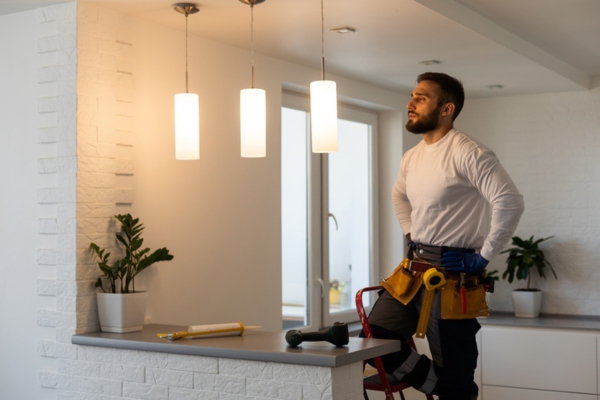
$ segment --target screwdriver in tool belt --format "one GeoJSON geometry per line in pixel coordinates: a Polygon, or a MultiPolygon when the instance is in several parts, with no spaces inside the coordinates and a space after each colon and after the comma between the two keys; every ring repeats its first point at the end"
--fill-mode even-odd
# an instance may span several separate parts
{"type": "Polygon", "coordinates": [[[461,273],[460,276],[460,285],[461,305],[461,310],[463,314],[467,314],[467,299],[466,295],[465,278],[465,273],[461,273]]]}

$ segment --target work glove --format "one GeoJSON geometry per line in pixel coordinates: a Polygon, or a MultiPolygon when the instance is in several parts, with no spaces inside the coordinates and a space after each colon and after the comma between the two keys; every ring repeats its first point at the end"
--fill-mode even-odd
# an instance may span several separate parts
{"type": "Polygon", "coordinates": [[[414,241],[410,240],[407,243],[408,248],[407,253],[407,258],[411,260],[413,259],[413,255],[416,248],[416,244],[414,241]]]}
{"type": "Polygon", "coordinates": [[[446,268],[448,272],[459,273],[463,272],[471,274],[483,270],[489,262],[479,254],[456,251],[450,251],[443,254],[440,261],[442,266],[446,268]]]}

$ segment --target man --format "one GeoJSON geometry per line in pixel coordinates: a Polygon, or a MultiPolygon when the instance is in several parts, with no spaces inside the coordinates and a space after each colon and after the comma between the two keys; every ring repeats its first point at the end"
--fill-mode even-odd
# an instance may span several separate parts
{"type": "MultiPolygon", "coordinates": [[[[393,203],[398,220],[409,242],[409,252],[426,261],[445,268],[446,273],[463,274],[467,276],[481,274],[488,262],[500,252],[507,241],[512,237],[524,208],[522,196],[492,151],[453,128],[453,122],[461,111],[464,101],[464,89],[459,80],[445,74],[428,72],[420,75],[407,107],[408,113],[407,131],[422,135],[422,141],[403,156],[399,173],[392,191],[393,203]]],[[[421,289],[406,306],[383,290],[368,317],[375,337],[402,340],[402,350],[382,358],[387,372],[396,378],[425,393],[439,395],[440,400],[477,399],[479,387],[473,382],[478,353],[475,336],[480,327],[476,319],[440,319],[440,291],[436,290],[426,333],[433,359],[418,354],[406,344],[406,340],[414,335],[425,290],[421,289]]]]}

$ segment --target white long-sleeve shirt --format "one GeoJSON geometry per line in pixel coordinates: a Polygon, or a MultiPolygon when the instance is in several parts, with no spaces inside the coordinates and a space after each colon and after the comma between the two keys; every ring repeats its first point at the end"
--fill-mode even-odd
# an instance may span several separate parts
{"type": "Polygon", "coordinates": [[[428,245],[457,247],[475,249],[488,261],[497,255],[515,231],[524,207],[523,198],[493,152],[457,130],[452,129],[440,140],[430,146],[422,141],[403,155],[398,176],[392,190],[392,197],[396,214],[404,234],[410,233],[413,241],[428,245]]]}

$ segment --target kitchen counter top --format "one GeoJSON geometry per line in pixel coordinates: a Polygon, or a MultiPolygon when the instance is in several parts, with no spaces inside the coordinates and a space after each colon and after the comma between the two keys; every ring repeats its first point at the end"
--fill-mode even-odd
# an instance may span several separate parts
{"type": "Polygon", "coordinates": [[[482,326],[495,326],[518,327],[543,328],[556,329],[591,330],[596,330],[600,331],[600,317],[594,316],[569,315],[547,314],[542,314],[537,318],[516,318],[512,312],[492,312],[490,316],[485,318],[479,318],[478,320],[482,326]]]}
{"type": "Polygon", "coordinates": [[[147,351],[248,360],[328,367],[338,367],[358,362],[374,357],[394,352],[400,350],[400,343],[394,340],[370,339],[351,337],[348,345],[338,348],[327,342],[304,342],[297,348],[290,347],[285,340],[285,332],[248,331],[241,336],[170,340],[157,338],[157,333],[165,333],[186,330],[187,326],[164,325],[152,324],[145,325],[142,331],[129,333],[113,333],[101,332],[72,335],[72,344],[147,351]]]}

